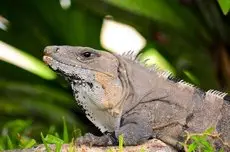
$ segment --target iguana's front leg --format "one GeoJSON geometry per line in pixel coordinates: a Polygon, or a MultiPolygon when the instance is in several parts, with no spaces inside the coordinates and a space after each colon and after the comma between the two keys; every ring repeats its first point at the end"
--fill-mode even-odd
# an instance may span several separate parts
{"type": "Polygon", "coordinates": [[[124,144],[127,145],[137,145],[142,143],[146,141],[152,136],[151,133],[152,132],[145,132],[147,131],[143,128],[145,127],[140,127],[135,124],[131,123],[132,124],[128,124],[122,127],[118,130],[115,132],[115,136],[108,134],[101,136],[96,136],[90,133],[86,133],[85,135],[78,138],[77,137],[76,143],[77,145],[102,146],[107,146],[118,145],[118,141],[119,135],[123,135],[124,139],[124,144]]]}
{"type": "Polygon", "coordinates": [[[151,138],[152,138],[152,127],[145,123],[137,119],[142,119],[135,115],[137,114],[134,114],[127,118],[122,122],[120,127],[116,130],[115,129],[115,134],[107,134],[99,137],[94,135],[90,133],[88,133],[83,136],[78,138],[76,142],[79,145],[90,145],[101,146],[118,145],[118,141],[119,135],[123,135],[124,141],[124,145],[137,145],[142,143],[146,141],[151,138]]]}
{"type": "Polygon", "coordinates": [[[152,138],[152,127],[150,124],[146,123],[148,121],[143,121],[144,117],[143,119],[140,114],[138,112],[134,112],[123,116],[123,117],[121,120],[121,122],[120,127],[115,130],[115,136],[118,140],[119,136],[119,135],[123,135],[124,141],[124,145],[137,145],[142,143],[146,141],[151,138],[152,138]]]}
{"type": "Polygon", "coordinates": [[[124,145],[136,145],[141,144],[148,140],[148,139],[152,138],[152,132],[149,126],[144,126],[141,124],[134,123],[130,123],[123,126],[118,130],[115,133],[117,138],[120,136],[118,135],[123,135],[124,141],[124,145]]]}

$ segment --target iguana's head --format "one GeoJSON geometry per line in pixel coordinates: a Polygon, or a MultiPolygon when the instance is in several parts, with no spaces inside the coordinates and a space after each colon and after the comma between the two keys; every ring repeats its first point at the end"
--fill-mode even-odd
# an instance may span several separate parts
{"type": "Polygon", "coordinates": [[[49,46],[45,48],[43,60],[55,71],[56,71],[65,77],[69,81],[74,92],[75,97],[80,105],[85,109],[88,118],[97,126],[103,131],[112,130],[112,127],[110,127],[110,122],[116,116],[108,116],[108,118],[104,116],[108,114],[108,111],[113,110],[120,101],[122,97],[122,83],[119,77],[119,62],[116,56],[110,53],[102,51],[97,51],[91,48],[85,47],[58,46],[57,46],[49,46]],[[111,120],[104,120],[108,123],[106,128],[104,124],[102,127],[99,121],[94,119],[111,119],[111,120]]]}

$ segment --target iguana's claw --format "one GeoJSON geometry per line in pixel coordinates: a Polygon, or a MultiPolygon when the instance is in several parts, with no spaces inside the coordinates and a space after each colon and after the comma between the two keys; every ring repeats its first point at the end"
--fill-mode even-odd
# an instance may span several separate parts
{"type": "Polygon", "coordinates": [[[105,146],[112,145],[112,141],[109,136],[105,135],[100,137],[94,135],[90,133],[86,133],[84,136],[77,138],[76,143],[76,145],[80,146],[81,145],[94,146],[92,145],[99,146],[105,146]]]}
{"type": "Polygon", "coordinates": [[[81,145],[91,146],[94,145],[94,141],[97,139],[95,139],[96,135],[95,137],[94,135],[90,133],[86,133],[85,135],[80,137],[76,139],[76,145],[80,146],[81,145]]]}

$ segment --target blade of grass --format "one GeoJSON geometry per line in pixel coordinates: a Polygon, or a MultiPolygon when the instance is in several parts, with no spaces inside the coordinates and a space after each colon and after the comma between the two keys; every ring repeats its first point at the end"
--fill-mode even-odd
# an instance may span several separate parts
{"type": "Polygon", "coordinates": [[[68,131],[67,125],[66,122],[65,117],[62,117],[63,121],[63,137],[64,143],[68,143],[69,142],[68,131]]]}
{"type": "Polygon", "coordinates": [[[74,146],[74,138],[72,138],[71,142],[68,149],[68,152],[75,152],[76,150],[74,146]]]}
{"type": "Polygon", "coordinates": [[[61,152],[62,143],[59,143],[55,144],[56,146],[55,152],[61,152]]]}
{"type": "Polygon", "coordinates": [[[41,136],[44,146],[45,144],[46,150],[47,152],[51,152],[51,151],[44,137],[42,132],[41,131],[41,136]]]}
{"type": "Polygon", "coordinates": [[[6,136],[7,140],[7,143],[8,149],[14,149],[14,145],[13,145],[12,141],[8,135],[6,136]]]}
{"type": "Polygon", "coordinates": [[[0,137],[0,151],[3,151],[5,148],[5,139],[2,135],[2,137],[0,137]]]}
{"type": "Polygon", "coordinates": [[[123,152],[123,148],[124,140],[123,135],[119,135],[119,152],[123,152]]]}

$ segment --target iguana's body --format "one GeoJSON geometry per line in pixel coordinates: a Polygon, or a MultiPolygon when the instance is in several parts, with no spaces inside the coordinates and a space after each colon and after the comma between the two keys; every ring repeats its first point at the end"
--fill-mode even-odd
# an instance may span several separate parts
{"type": "Polygon", "coordinates": [[[171,76],[153,69],[146,68],[139,63],[135,61],[131,55],[120,56],[112,53],[100,51],[85,47],[55,46],[45,48],[45,53],[44,60],[49,66],[63,75],[70,81],[75,97],[78,102],[86,110],[86,115],[105,135],[101,137],[96,137],[91,134],[87,134],[83,137],[77,140],[81,143],[90,143],[96,145],[110,145],[116,143],[117,139],[120,134],[124,134],[124,139],[125,145],[134,145],[139,144],[151,138],[157,138],[176,147],[178,142],[183,136],[185,131],[194,133],[201,132],[213,126],[219,134],[220,133],[225,142],[230,143],[230,106],[229,102],[223,99],[229,98],[226,94],[216,91],[211,90],[207,92],[204,92],[183,81],[174,82],[171,76]]]}

